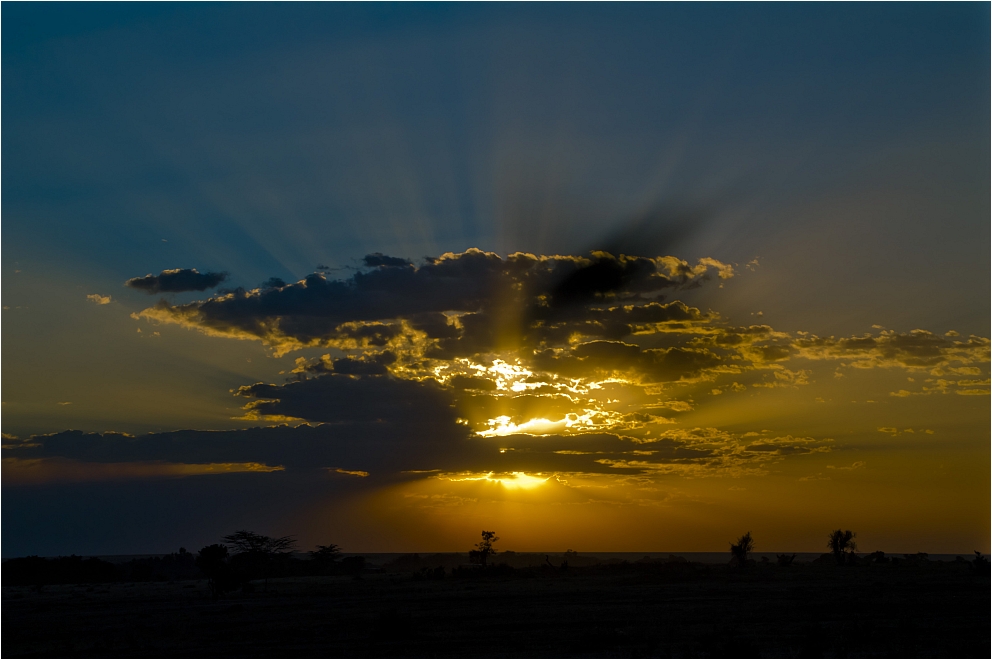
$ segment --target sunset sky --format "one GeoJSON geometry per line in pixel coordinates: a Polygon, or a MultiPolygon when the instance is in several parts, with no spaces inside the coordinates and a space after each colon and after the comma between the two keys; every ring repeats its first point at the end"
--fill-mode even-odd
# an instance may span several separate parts
{"type": "Polygon", "coordinates": [[[298,537],[302,550],[333,542],[352,552],[468,551],[483,529],[497,530],[502,550],[719,551],[750,529],[758,551],[822,551],[832,528],[853,529],[863,551],[955,553],[990,550],[990,9],[988,4],[4,4],[2,14],[2,555],[119,554],[198,549],[237,529],[298,537]]]}

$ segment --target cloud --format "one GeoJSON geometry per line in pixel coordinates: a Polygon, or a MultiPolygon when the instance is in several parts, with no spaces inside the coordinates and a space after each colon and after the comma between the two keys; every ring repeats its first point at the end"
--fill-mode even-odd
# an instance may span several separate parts
{"type": "Polygon", "coordinates": [[[448,391],[433,381],[420,382],[379,375],[357,377],[338,373],[332,373],[320,377],[281,385],[259,383],[241,387],[236,391],[236,395],[253,399],[246,407],[250,415],[333,423],[360,423],[390,421],[408,424],[454,424],[457,417],[448,391]]]}
{"type": "Polygon", "coordinates": [[[125,282],[125,286],[142,291],[148,294],[169,293],[189,291],[204,291],[215,287],[227,279],[228,274],[215,272],[199,273],[197,269],[178,269],[164,270],[158,275],[149,274],[145,276],[132,278],[125,282]]]}
{"type": "Polygon", "coordinates": [[[893,427],[879,427],[876,431],[888,434],[893,437],[904,434],[913,434],[917,432],[934,435],[934,431],[930,429],[921,429],[915,430],[911,428],[900,429],[893,427]]]}
{"type": "Polygon", "coordinates": [[[6,480],[8,466],[18,471],[17,484],[48,481],[93,481],[221,474],[240,471],[267,472],[284,470],[302,474],[318,471],[390,481],[424,478],[415,474],[491,473],[594,474],[607,478],[655,477],[672,474],[694,477],[764,475],[769,464],[794,455],[829,451],[832,441],[755,432],[746,436],[713,428],[672,429],[650,439],[600,432],[540,435],[519,433],[481,439],[451,417],[446,390],[434,384],[409,383],[380,376],[354,378],[332,374],[253,392],[266,398],[267,413],[308,418],[335,418],[333,422],[214,432],[190,430],[130,436],[125,434],[70,431],[11,441],[3,447],[6,480]],[[363,383],[347,392],[346,382],[363,383]]]}
{"type": "Polygon", "coordinates": [[[341,468],[327,468],[328,471],[337,474],[360,477],[364,478],[369,476],[369,472],[360,470],[348,470],[341,468]]]}
{"type": "Polygon", "coordinates": [[[363,262],[366,267],[409,267],[413,265],[412,262],[406,259],[388,256],[378,252],[364,256],[363,262]]]}
{"type": "MultiPolygon", "coordinates": [[[[540,341],[545,331],[563,323],[596,325],[597,317],[610,321],[598,307],[606,305],[619,308],[613,315],[624,316],[624,303],[637,307],[661,300],[666,292],[698,284],[714,274],[723,279],[733,276],[733,268],[710,258],[693,265],[671,257],[643,258],[595,252],[588,256],[538,256],[516,252],[504,259],[493,253],[471,249],[460,254],[448,253],[415,266],[405,260],[379,254],[367,255],[364,261],[374,269],[355,273],[347,279],[331,279],[319,272],[287,286],[230,292],[207,300],[175,306],[163,302],[140,313],[143,318],[195,328],[210,335],[259,340],[271,346],[280,354],[307,346],[335,346],[350,339],[348,332],[372,324],[390,332],[419,333],[421,340],[462,340],[434,347],[442,352],[465,354],[496,348],[502,338],[513,335],[540,341]],[[588,318],[575,312],[576,306],[590,313],[588,318]]],[[[684,307],[667,309],[667,315],[693,315],[684,307]]],[[[674,321],[662,313],[658,319],[643,319],[644,324],[674,321]]]]}
{"type": "Polygon", "coordinates": [[[90,463],[59,457],[24,459],[5,456],[2,460],[4,484],[8,486],[32,485],[37,484],[128,480],[158,478],[173,478],[250,472],[257,473],[268,473],[284,470],[283,466],[272,466],[259,463],[210,463],[204,464],[152,461],[105,463],[90,463]]]}
{"type": "Polygon", "coordinates": [[[966,340],[956,340],[917,328],[905,334],[882,329],[878,335],[867,333],[861,336],[846,338],[824,338],[808,335],[797,338],[792,345],[800,357],[812,360],[844,360],[846,366],[863,369],[882,367],[898,367],[915,371],[929,371],[959,363],[958,369],[964,368],[968,374],[982,373],[973,364],[990,362],[990,339],[972,335],[966,340]]]}
{"type": "Polygon", "coordinates": [[[387,350],[380,353],[355,357],[332,358],[330,354],[326,354],[315,360],[308,360],[304,358],[298,358],[293,373],[306,374],[335,373],[349,375],[388,375],[388,366],[396,361],[396,355],[387,350]]]}
{"type": "Polygon", "coordinates": [[[841,466],[839,467],[831,465],[826,465],[827,469],[842,471],[852,471],[857,470],[864,469],[867,465],[865,461],[856,461],[849,466],[841,466]]]}
{"type": "MultiPolygon", "coordinates": [[[[760,389],[808,387],[818,363],[832,362],[831,368],[926,370],[930,375],[919,392],[895,391],[896,398],[919,393],[984,393],[989,351],[987,338],[942,336],[918,329],[904,334],[883,328],[858,337],[820,337],[804,332],[781,332],[765,324],[733,326],[718,315],[666,297],[714,279],[733,278],[734,268],[708,257],[693,264],[670,256],[644,257],[593,252],[586,256],[514,253],[507,257],[474,249],[413,262],[379,253],[365,255],[363,267],[337,279],[322,271],[290,284],[271,281],[259,289],[223,292],[203,300],[173,306],[164,300],[134,316],[156,322],[176,324],[214,336],[264,342],[277,356],[311,346],[332,350],[319,358],[298,358],[289,384],[248,384],[235,392],[247,400],[244,417],[266,423],[293,422],[357,425],[403,423],[419,432],[433,420],[459,437],[506,438],[526,435],[569,438],[606,433],[654,443],[679,424],[679,414],[693,409],[692,401],[673,393],[700,387],[730,404],[740,396],[755,396],[760,389]],[[944,373],[972,378],[951,380],[938,377],[944,373]]],[[[762,460],[824,450],[825,445],[751,440],[737,449],[737,459],[762,460]]],[[[633,466],[629,457],[619,457],[609,464],[633,466]]]]}
{"type": "Polygon", "coordinates": [[[91,301],[98,305],[106,305],[112,303],[111,296],[105,296],[98,294],[89,294],[85,297],[91,301]]]}
{"type": "Polygon", "coordinates": [[[433,411],[404,411],[392,418],[372,421],[302,424],[224,431],[183,430],[132,436],[116,433],[89,433],[74,431],[32,436],[28,440],[4,443],[3,457],[24,460],[67,460],[79,463],[77,472],[82,472],[85,466],[92,466],[95,474],[106,474],[105,464],[133,465],[146,476],[155,476],[141,465],[153,463],[195,465],[257,465],[283,468],[296,473],[324,471],[330,466],[354,466],[387,477],[409,469],[457,469],[477,466],[480,453],[497,453],[496,449],[471,441],[465,428],[452,422],[444,424],[431,417],[433,411]]]}
{"type": "MultiPolygon", "coordinates": [[[[939,336],[919,329],[905,334],[883,329],[858,337],[822,338],[803,332],[784,333],[764,324],[741,326],[667,296],[736,274],[732,267],[707,257],[693,264],[673,257],[640,257],[594,252],[586,256],[514,254],[504,257],[475,249],[414,262],[378,253],[366,255],[362,267],[336,279],[323,270],[291,284],[273,278],[257,289],[221,292],[195,302],[173,305],[163,300],[134,317],[192,328],[211,336],[261,341],[279,355],[310,346],[328,349],[318,358],[298,358],[287,382],[246,384],[233,392],[244,401],[243,416],[268,427],[222,432],[178,431],[140,436],[68,432],[5,443],[4,457],[61,466],[63,478],[94,464],[93,475],[128,472],[150,478],[180,469],[148,465],[265,466],[358,484],[424,478],[424,474],[493,481],[484,475],[554,474],[574,481],[588,478],[651,481],[671,475],[690,477],[765,475],[777,461],[832,451],[833,440],[765,430],[744,432],[682,424],[697,407],[691,393],[720,392],[717,406],[760,394],[762,388],[804,387],[813,382],[813,367],[826,361],[843,368],[927,371],[924,393],[987,389],[988,339],[939,336]]],[[[128,281],[130,286],[150,291],[190,290],[189,278],[213,287],[224,276],[177,270],[128,281]]],[[[908,432],[882,426],[890,436],[908,432]]]]}
{"type": "MultiPolygon", "coordinates": [[[[680,301],[662,302],[667,294],[698,285],[714,276],[725,280],[735,275],[732,267],[707,257],[694,264],[672,257],[635,257],[594,251],[588,256],[512,254],[504,259],[493,253],[474,249],[426,259],[421,265],[379,253],[365,255],[366,268],[340,280],[317,272],[293,284],[222,293],[206,300],[174,306],[163,300],[135,316],[158,322],[179,324],[215,336],[262,341],[280,355],[307,347],[325,347],[364,354],[298,366],[297,373],[343,373],[438,379],[479,376],[456,365],[491,363],[495,356],[513,360],[531,372],[535,382],[549,383],[550,376],[589,379],[620,377],[643,384],[719,380],[723,374],[755,373],[752,378],[736,378],[728,391],[737,392],[746,387],[795,387],[809,384],[810,370],[784,366],[792,361],[835,361],[848,368],[902,368],[910,371],[948,369],[974,376],[989,359],[989,340],[973,336],[963,341],[917,329],[905,334],[882,329],[876,334],[838,338],[777,331],[767,325],[731,326],[713,312],[705,313],[680,301]],[[389,353],[389,364],[370,354],[389,353]]],[[[960,393],[980,393],[981,389],[971,388],[960,393]]]]}

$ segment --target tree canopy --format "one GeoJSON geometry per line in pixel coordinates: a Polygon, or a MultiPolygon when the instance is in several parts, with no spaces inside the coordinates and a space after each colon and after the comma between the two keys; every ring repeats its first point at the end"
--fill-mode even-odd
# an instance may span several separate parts
{"type": "Polygon", "coordinates": [[[223,538],[224,543],[237,554],[249,553],[270,556],[290,553],[295,549],[296,541],[292,536],[276,537],[271,537],[259,534],[246,530],[240,530],[223,538]]]}

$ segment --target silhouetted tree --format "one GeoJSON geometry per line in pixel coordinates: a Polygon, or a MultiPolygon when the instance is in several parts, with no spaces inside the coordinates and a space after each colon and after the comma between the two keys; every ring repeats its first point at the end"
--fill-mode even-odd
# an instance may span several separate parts
{"type": "Polygon", "coordinates": [[[240,530],[223,538],[224,543],[235,551],[235,556],[231,560],[253,572],[261,571],[267,590],[267,582],[269,575],[271,562],[275,559],[289,555],[295,548],[295,541],[291,536],[277,537],[271,537],[244,530],[240,530]]]}
{"type": "Polygon", "coordinates": [[[754,551],[754,542],[750,531],[739,537],[736,544],[730,542],[730,551],[732,556],[731,563],[741,567],[745,566],[750,552],[754,551]]]}
{"type": "Polygon", "coordinates": [[[210,589],[215,596],[219,596],[238,587],[240,582],[228,561],[228,550],[226,546],[219,544],[214,544],[200,549],[195,564],[207,578],[210,589]]]}
{"type": "Polygon", "coordinates": [[[326,545],[318,545],[316,550],[309,553],[311,560],[321,573],[327,573],[333,571],[337,564],[341,552],[340,547],[334,544],[326,545]]]}
{"type": "Polygon", "coordinates": [[[482,541],[476,544],[475,549],[471,550],[469,554],[471,561],[479,563],[485,568],[487,565],[488,559],[490,555],[494,555],[498,552],[494,547],[494,543],[500,540],[493,531],[482,531],[482,541]]]}
{"type": "Polygon", "coordinates": [[[831,532],[828,538],[828,545],[837,563],[842,564],[849,560],[848,553],[852,556],[857,548],[855,540],[856,534],[849,530],[844,530],[838,529],[831,532]]]}
{"type": "Polygon", "coordinates": [[[272,555],[288,553],[295,549],[295,540],[291,536],[287,536],[274,538],[244,530],[240,530],[223,538],[225,544],[235,550],[237,554],[248,553],[256,553],[272,555]]]}
{"type": "Polygon", "coordinates": [[[316,550],[309,553],[312,559],[317,560],[321,560],[336,561],[341,553],[340,547],[335,544],[331,544],[326,546],[322,545],[318,545],[316,550]]]}

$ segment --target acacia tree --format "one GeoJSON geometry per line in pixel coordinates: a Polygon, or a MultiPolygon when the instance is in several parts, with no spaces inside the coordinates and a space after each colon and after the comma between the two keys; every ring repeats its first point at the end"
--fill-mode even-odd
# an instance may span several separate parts
{"type": "Polygon", "coordinates": [[[844,530],[838,529],[831,532],[828,538],[828,546],[833,554],[835,559],[838,564],[844,564],[848,557],[848,553],[852,557],[857,548],[855,540],[856,534],[849,530],[844,530]]]}
{"type": "Polygon", "coordinates": [[[328,545],[318,545],[317,550],[309,552],[311,560],[320,571],[325,572],[332,570],[337,564],[341,552],[340,547],[334,544],[328,545]]]}
{"type": "Polygon", "coordinates": [[[730,545],[730,550],[732,557],[731,562],[741,567],[745,566],[748,559],[748,554],[754,550],[754,542],[750,530],[738,539],[736,544],[731,542],[730,545]]]}
{"type": "Polygon", "coordinates": [[[480,563],[483,567],[487,566],[488,556],[497,554],[498,551],[494,548],[494,543],[499,540],[494,531],[482,531],[482,541],[476,544],[476,549],[471,550],[469,554],[471,559],[480,563]]]}
{"type": "Polygon", "coordinates": [[[224,543],[234,551],[235,559],[246,564],[253,569],[261,569],[265,582],[266,591],[270,564],[273,559],[286,556],[294,550],[296,542],[291,536],[277,537],[271,537],[259,534],[246,530],[240,530],[223,538],[224,543]]]}

